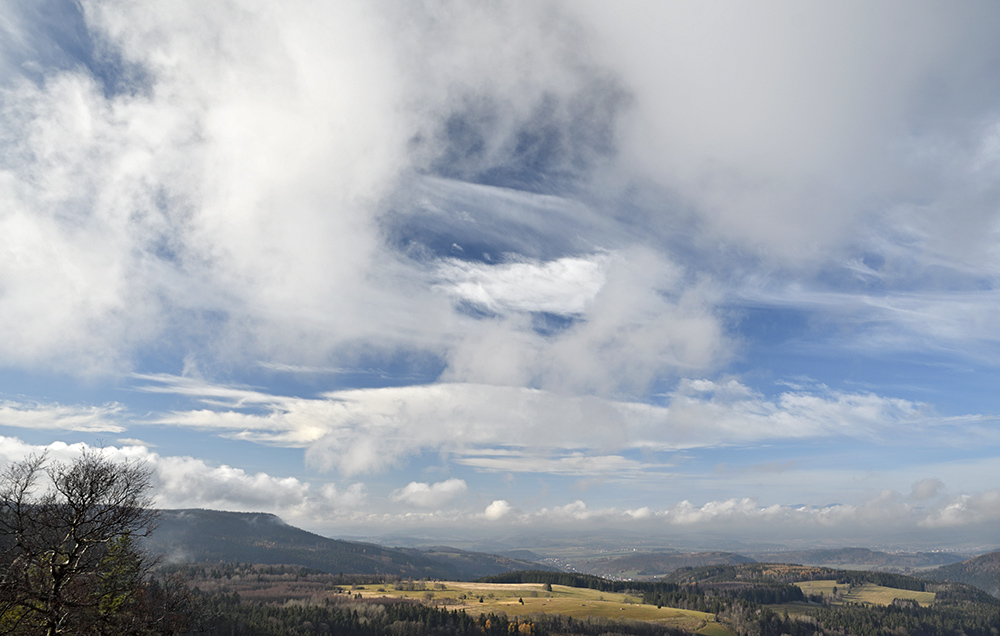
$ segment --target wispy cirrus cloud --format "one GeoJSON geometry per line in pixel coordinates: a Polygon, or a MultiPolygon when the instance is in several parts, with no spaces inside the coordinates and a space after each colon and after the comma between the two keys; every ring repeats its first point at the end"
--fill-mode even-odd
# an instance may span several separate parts
{"type": "Polygon", "coordinates": [[[169,393],[175,385],[179,393],[205,401],[215,407],[157,415],[151,422],[163,425],[198,428],[251,441],[305,448],[307,460],[320,469],[335,469],[347,475],[380,471],[403,464],[421,451],[445,452],[462,464],[486,470],[544,472],[555,474],[636,474],[661,467],[610,453],[606,449],[668,451],[783,440],[850,438],[876,444],[892,444],[900,433],[923,436],[913,440],[917,445],[972,420],[989,420],[980,416],[956,419],[938,416],[924,404],[867,393],[845,393],[824,387],[791,389],[769,398],[737,381],[684,380],[660,405],[565,396],[538,390],[466,384],[448,384],[330,392],[314,399],[269,395],[255,390],[204,384],[191,379],[162,376],[146,390],[169,393]]]}
{"type": "Polygon", "coordinates": [[[580,314],[585,310],[605,283],[604,262],[609,258],[606,254],[588,258],[566,257],[546,262],[518,261],[493,265],[449,259],[438,265],[436,275],[441,281],[440,286],[447,293],[462,301],[478,306],[487,311],[508,311],[547,312],[564,315],[580,314]]]}
{"type": "Polygon", "coordinates": [[[99,406],[81,406],[54,404],[25,403],[6,400],[0,402],[0,426],[35,429],[39,430],[43,429],[98,433],[104,432],[119,433],[127,430],[123,424],[127,409],[123,404],[115,403],[99,406]]]}

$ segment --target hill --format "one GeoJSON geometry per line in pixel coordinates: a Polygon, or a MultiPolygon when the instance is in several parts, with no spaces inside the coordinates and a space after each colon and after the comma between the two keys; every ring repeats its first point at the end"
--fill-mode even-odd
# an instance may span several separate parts
{"type": "Polygon", "coordinates": [[[776,563],[789,563],[851,569],[877,569],[908,570],[938,566],[960,562],[964,557],[958,554],[942,552],[890,553],[855,547],[846,548],[752,553],[751,555],[756,561],[776,563]]]}
{"type": "Polygon", "coordinates": [[[388,548],[374,544],[331,539],[288,525],[275,515],[264,513],[242,513],[197,509],[161,511],[158,529],[144,541],[145,548],[156,554],[162,554],[168,563],[227,562],[252,563],[274,565],[297,565],[329,573],[388,575],[413,578],[438,578],[466,580],[518,569],[539,569],[544,567],[536,563],[505,557],[441,548],[424,550],[388,548]]]}
{"type": "Polygon", "coordinates": [[[754,559],[738,554],[727,552],[707,552],[687,553],[665,552],[637,552],[619,556],[612,556],[582,560],[573,564],[576,570],[585,573],[608,577],[645,577],[660,576],[681,568],[723,564],[730,565],[745,563],[755,563],[754,559]]]}
{"type": "Polygon", "coordinates": [[[1000,599],[1000,552],[992,552],[964,561],[944,566],[925,572],[922,576],[929,579],[956,582],[972,585],[1000,599]]]}
{"type": "Polygon", "coordinates": [[[424,548],[405,548],[399,550],[405,553],[429,559],[435,562],[453,568],[459,579],[470,580],[517,570],[532,569],[556,571],[554,568],[532,561],[508,555],[500,555],[462,550],[446,546],[436,546],[424,548]]]}

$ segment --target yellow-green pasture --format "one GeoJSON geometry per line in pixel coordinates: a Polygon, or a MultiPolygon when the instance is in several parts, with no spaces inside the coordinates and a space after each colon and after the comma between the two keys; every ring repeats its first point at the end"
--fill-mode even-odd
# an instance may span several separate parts
{"type": "Polygon", "coordinates": [[[833,596],[835,587],[841,596],[834,603],[867,603],[877,605],[890,605],[894,599],[913,599],[923,606],[930,606],[933,602],[936,595],[932,592],[924,592],[885,587],[867,583],[860,585],[849,586],[845,584],[837,584],[836,580],[819,580],[817,581],[805,581],[796,583],[806,595],[815,594],[821,594],[825,596],[833,596]]]}
{"type": "Polygon", "coordinates": [[[558,585],[552,585],[551,591],[545,590],[543,584],[494,584],[450,581],[422,583],[423,589],[409,590],[397,589],[392,585],[367,585],[362,589],[343,588],[354,594],[360,593],[365,597],[401,597],[412,598],[451,609],[462,609],[471,614],[502,612],[512,617],[533,614],[560,614],[576,618],[593,617],[647,621],[675,626],[707,636],[731,636],[730,632],[716,621],[714,614],[643,604],[640,597],[558,585]]]}

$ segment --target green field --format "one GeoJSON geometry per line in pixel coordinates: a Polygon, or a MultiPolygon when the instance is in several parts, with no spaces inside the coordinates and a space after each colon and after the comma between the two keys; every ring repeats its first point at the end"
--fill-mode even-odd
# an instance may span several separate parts
{"type": "Polygon", "coordinates": [[[876,605],[890,605],[894,599],[913,599],[923,606],[930,606],[933,602],[936,595],[932,592],[924,592],[885,587],[867,583],[850,587],[845,584],[838,585],[835,580],[819,580],[817,581],[805,581],[796,583],[806,595],[815,594],[821,594],[825,596],[832,596],[835,588],[841,595],[835,603],[868,603],[876,605]]]}
{"type": "Polygon", "coordinates": [[[675,626],[707,636],[732,636],[726,628],[715,621],[714,615],[701,612],[642,604],[640,598],[588,589],[553,585],[551,591],[545,590],[543,584],[491,584],[448,581],[422,584],[425,589],[400,590],[391,585],[367,586],[362,589],[342,588],[349,592],[367,597],[395,597],[416,598],[424,602],[451,609],[462,609],[471,614],[502,612],[512,617],[533,614],[561,614],[576,618],[593,617],[647,621],[675,626]]]}

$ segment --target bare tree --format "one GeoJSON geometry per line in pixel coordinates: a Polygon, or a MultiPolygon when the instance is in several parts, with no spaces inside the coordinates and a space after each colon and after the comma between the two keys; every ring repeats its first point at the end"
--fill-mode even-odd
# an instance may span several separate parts
{"type": "Polygon", "coordinates": [[[165,624],[151,606],[158,588],[147,585],[151,561],[135,546],[135,539],[153,531],[156,513],[151,507],[149,471],[143,464],[134,461],[114,462],[99,451],[86,451],[72,463],[50,462],[43,454],[9,465],[0,476],[0,565],[5,571],[0,577],[0,634],[126,634],[169,633],[169,629],[156,629],[156,623],[165,624]]]}

